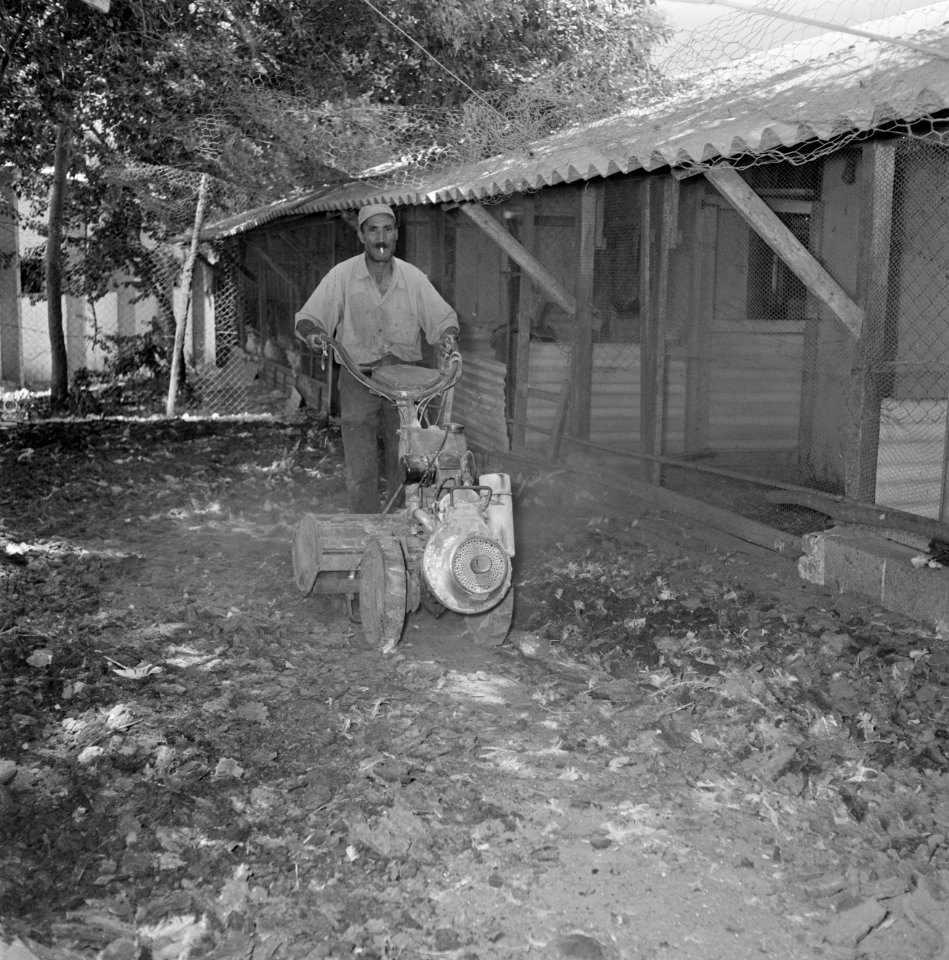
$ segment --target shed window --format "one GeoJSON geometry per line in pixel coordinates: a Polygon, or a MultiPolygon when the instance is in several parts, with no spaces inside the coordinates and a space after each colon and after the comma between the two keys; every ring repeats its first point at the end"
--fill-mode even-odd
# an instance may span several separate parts
{"type": "MultiPolygon", "coordinates": [[[[747,303],[749,319],[765,321],[804,320],[806,307],[806,288],[799,278],[793,273],[757,233],[750,231],[749,250],[747,303]]],[[[778,211],[778,216],[794,235],[805,247],[809,246],[810,215],[805,213],[787,213],[778,211]]]]}

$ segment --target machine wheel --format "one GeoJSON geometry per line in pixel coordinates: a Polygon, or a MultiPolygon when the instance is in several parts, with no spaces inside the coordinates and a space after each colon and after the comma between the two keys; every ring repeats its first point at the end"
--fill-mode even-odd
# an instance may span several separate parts
{"type": "Polygon", "coordinates": [[[400,541],[392,536],[369,541],[363,553],[360,568],[359,596],[361,621],[366,638],[372,644],[381,643],[383,652],[388,653],[394,648],[401,638],[406,615],[407,577],[403,550],[400,541]]]}
{"type": "Polygon", "coordinates": [[[320,571],[318,556],[318,524],[313,516],[305,515],[295,530],[292,546],[292,560],[295,583],[300,591],[307,596],[312,592],[320,571]]]}
{"type": "Polygon", "coordinates": [[[414,613],[420,607],[421,591],[420,575],[418,569],[409,567],[407,570],[407,578],[406,615],[414,613]]]}
{"type": "Polygon", "coordinates": [[[477,644],[487,646],[499,646],[504,642],[510,630],[513,617],[514,605],[514,590],[513,585],[500,603],[485,613],[465,615],[464,635],[477,644]]]}

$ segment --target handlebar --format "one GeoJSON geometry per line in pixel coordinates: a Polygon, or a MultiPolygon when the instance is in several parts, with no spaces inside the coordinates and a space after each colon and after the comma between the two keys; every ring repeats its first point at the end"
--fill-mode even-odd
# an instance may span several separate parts
{"type": "Polygon", "coordinates": [[[324,353],[328,347],[333,349],[344,368],[358,381],[374,393],[393,402],[406,402],[419,403],[441,394],[456,384],[460,380],[462,373],[462,356],[456,349],[447,357],[444,366],[440,371],[407,364],[375,368],[379,371],[401,368],[433,374],[441,373],[436,380],[410,386],[398,386],[377,380],[365,374],[338,340],[328,334],[310,334],[307,340],[308,345],[315,349],[317,344],[323,344],[324,353]]]}

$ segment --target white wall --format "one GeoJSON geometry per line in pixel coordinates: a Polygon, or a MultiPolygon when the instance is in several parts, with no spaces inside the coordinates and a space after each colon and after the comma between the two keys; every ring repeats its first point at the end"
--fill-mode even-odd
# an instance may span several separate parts
{"type": "MultiPolygon", "coordinates": [[[[106,353],[95,343],[97,337],[120,334],[125,335],[142,333],[149,329],[151,319],[158,314],[158,304],[152,297],[133,304],[127,288],[120,286],[121,278],[116,277],[116,290],[93,302],[70,296],[63,296],[63,312],[69,379],[81,368],[100,372],[105,366],[106,353]]],[[[31,302],[29,297],[20,295],[18,299],[0,296],[0,321],[6,326],[19,325],[20,373],[18,386],[40,389],[50,386],[51,362],[46,301],[31,302]]],[[[28,213],[28,204],[20,200],[19,209],[21,220],[15,235],[20,256],[43,243],[43,238],[34,231],[23,227],[23,219],[28,213]]],[[[18,274],[18,265],[14,264],[10,269],[18,274]]]]}

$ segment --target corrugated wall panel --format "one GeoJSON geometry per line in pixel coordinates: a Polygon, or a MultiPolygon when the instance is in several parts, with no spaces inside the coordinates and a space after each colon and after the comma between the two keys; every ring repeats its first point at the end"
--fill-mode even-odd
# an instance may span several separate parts
{"type": "Polygon", "coordinates": [[[898,401],[884,399],[881,404],[881,414],[877,469],[876,504],[932,518],[938,517],[941,492],[942,470],[945,456],[947,401],[898,401]]]}
{"type": "MultiPolygon", "coordinates": [[[[635,452],[640,446],[640,401],[641,383],[638,345],[629,344],[599,343],[594,345],[593,386],[591,400],[591,441],[635,452]]],[[[667,368],[665,449],[674,456],[684,448],[685,361],[671,358],[667,368]]],[[[531,343],[530,386],[556,394],[569,371],[570,351],[557,344],[531,343]]],[[[547,430],[552,428],[556,412],[555,404],[545,399],[528,397],[528,423],[547,430]]],[[[528,430],[528,441],[536,443],[540,434],[528,430]]]]}
{"type": "Polygon", "coordinates": [[[709,340],[709,358],[711,365],[709,399],[709,446],[713,451],[768,450],[796,449],[798,445],[803,348],[803,333],[781,333],[742,331],[716,333],[709,340]]]}
{"type": "Polygon", "coordinates": [[[465,356],[462,381],[455,388],[452,410],[452,419],[464,425],[469,446],[482,450],[506,450],[510,448],[505,417],[505,381],[506,369],[504,364],[483,357],[465,356]]]}

